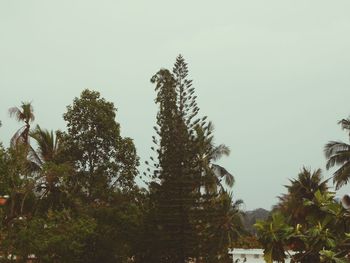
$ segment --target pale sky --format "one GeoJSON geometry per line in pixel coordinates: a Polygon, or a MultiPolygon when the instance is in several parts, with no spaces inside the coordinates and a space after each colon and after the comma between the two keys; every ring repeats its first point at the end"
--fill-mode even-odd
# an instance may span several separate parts
{"type": "MultiPolygon", "coordinates": [[[[186,1],[182,0],[172,1],[159,0],[139,1],[97,0],[0,0],[0,119],[4,125],[0,129],[0,140],[6,145],[19,124],[8,116],[8,108],[20,105],[22,101],[31,101],[34,107],[36,118],[35,124],[48,129],[66,129],[62,116],[68,104],[86,88],[97,90],[108,100],[114,102],[118,110],[117,121],[121,123],[122,134],[133,138],[142,162],[148,159],[155,120],[154,87],[149,81],[152,75],[162,67],[171,68],[178,54],[182,53],[189,65],[190,75],[194,82],[202,115],[207,115],[216,127],[215,134],[217,144],[224,143],[231,148],[231,155],[222,159],[221,164],[234,174],[236,181],[233,191],[235,197],[243,199],[247,210],[261,207],[269,209],[277,201],[276,197],[285,191],[283,185],[288,183],[288,178],[296,177],[302,166],[323,169],[325,178],[332,173],[325,171],[324,144],[330,140],[348,140],[347,134],[337,125],[337,121],[350,115],[350,0],[302,0],[186,1]]],[[[340,193],[350,192],[350,186],[345,186],[340,193]]]]}

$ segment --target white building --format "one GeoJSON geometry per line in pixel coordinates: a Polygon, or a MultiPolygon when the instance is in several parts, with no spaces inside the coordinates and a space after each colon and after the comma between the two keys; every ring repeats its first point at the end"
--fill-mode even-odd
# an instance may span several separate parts
{"type": "MultiPolygon", "coordinates": [[[[265,262],[264,258],[263,249],[232,249],[234,250],[230,250],[229,253],[232,257],[233,261],[231,262],[236,263],[244,263],[242,262],[249,263],[263,263],[265,262]]],[[[287,257],[285,262],[288,263],[290,263],[290,259],[291,258],[287,257]]]]}

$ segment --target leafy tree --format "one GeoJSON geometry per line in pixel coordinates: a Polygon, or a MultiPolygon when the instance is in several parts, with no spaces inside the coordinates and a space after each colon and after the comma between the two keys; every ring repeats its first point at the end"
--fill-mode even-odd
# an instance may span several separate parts
{"type": "Polygon", "coordinates": [[[116,187],[130,189],[134,187],[134,178],[137,174],[138,158],[136,154],[135,146],[130,138],[122,138],[120,135],[120,125],[115,121],[116,111],[113,104],[100,97],[99,93],[95,91],[84,90],[81,94],[81,98],[75,98],[72,105],[67,107],[67,111],[64,115],[64,119],[67,121],[68,133],[63,135],[63,146],[67,150],[63,153],[65,157],[68,156],[75,166],[80,177],[79,182],[81,187],[90,201],[97,199],[107,199],[106,194],[111,191],[116,187]]]}
{"type": "MultiPolygon", "coordinates": [[[[327,159],[327,163],[326,168],[329,169],[335,166],[341,166],[333,173],[333,180],[336,185],[337,190],[344,185],[347,184],[350,178],[350,145],[341,141],[330,141],[325,145],[324,152],[327,159]]],[[[348,131],[350,136],[350,118],[347,119],[343,119],[337,123],[341,125],[342,129],[348,131]]]]}
{"type": "Polygon", "coordinates": [[[71,177],[67,178],[71,190],[67,193],[76,193],[73,198],[85,203],[80,209],[96,222],[96,229],[90,238],[89,245],[85,251],[86,256],[83,262],[124,262],[135,253],[132,245],[135,241],[130,235],[136,236],[135,231],[141,216],[135,196],[138,192],[134,179],[137,174],[138,159],[132,139],[120,137],[120,125],[115,121],[116,111],[113,104],[100,97],[99,93],[95,91],[84,90],[79,98],[75,98],[72,105],[68,106],[64,118],[67,122],[68,132],[60,135],[59,145],[61,149],[55,159],[60,163],[70,162],[76,170],[71,177]]]}

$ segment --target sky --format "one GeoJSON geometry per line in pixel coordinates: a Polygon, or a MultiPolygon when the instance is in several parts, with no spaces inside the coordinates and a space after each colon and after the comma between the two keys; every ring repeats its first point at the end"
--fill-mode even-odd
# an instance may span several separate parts
{"type": "MultiPolygon", "coordinates": [[[[323,153],[323,146],[330,140],[348,141],[348,137],[336,122],[350,115],[350,76],[350,2],[346,0],[331,1],[325,0],[259,0],[231,1],[180,0],[174,1],[160,0],[138,1],[98,0],[0,0],[0,119],[3,125],[0,129],[0,140],[6,145],[19,125],[14,119],[9,118],[8,109],[27,101],[32,102],[36,118],[35,123],[47,129],[66,129],[62,116],[67,106],[86,88],[99,91],[104,98],[113,102],[118,109],[117,120],[121,125],[122,135],[133,138],[142,163],[149,158],[156,113],[154,86],[150,82],[150,77],[161,68],[171,68],[178,54],[183,54],[189,66],[190,78],[194,80],[201,115],[206,115],[215,125],[215,143],[230,146],[231,154],[218,162],[235,176],[236,183],[232,190],[235,198],[243,199],[247,210],[261,207],[269,210],[277,201],[277,196],[284,192],[290,178],[295,178],[303,166],[313,169],[321,168],[325,179],[333,173],[325,169],[326,160],[323,153]]],[[[345,186],[338,194],[350,193],[350,186],[345,186]]]]}

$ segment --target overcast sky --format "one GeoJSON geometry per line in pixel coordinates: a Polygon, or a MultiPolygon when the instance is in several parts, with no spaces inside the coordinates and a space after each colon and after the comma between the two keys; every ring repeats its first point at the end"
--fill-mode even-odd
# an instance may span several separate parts
{"type": "MultiPolygon", "coordinates": [[[[337,124],[338,120],[350,116],[350,2],[346,0],[284,0],[176,1],[58,0],[0,0],[0,119],[4,125],[0,129],[0,140],[6,145],[19,124],[8,116],[8,108],[20,105],[22,101],[31,101],[34,107],[37,124],[50,129],[66,129],[62,116],[68,104],[86,88],[97,90],[108,100],[114,102],[118,110],[117,120],[121,125],[123,136],[132,137],[143,162],[149,157],[156,111],[154,87],[149,81],[152,75],[162,67],[171,68],[178,54],[183,54],[189,65],[190,75],[194,82],[202,115],[206,115],[214,122],[216,142],[225,144],[231,148],[232,154],[219,162],[235,175],[236,183],[233,189],[235,197],[243,199],[247,210],[260,207],[269,209],[276,201],[276,196],[285,191],[283,185],[288,183],[288,178],[296,177],[302,166],[325,169],[323,146],[329,140],[349,140],[337,124]]],[[[350,185],[340,191],[350,193],[350,185]]],[[[324,170],[324,176],[329,177],[331,173],[324,170]]]]}

